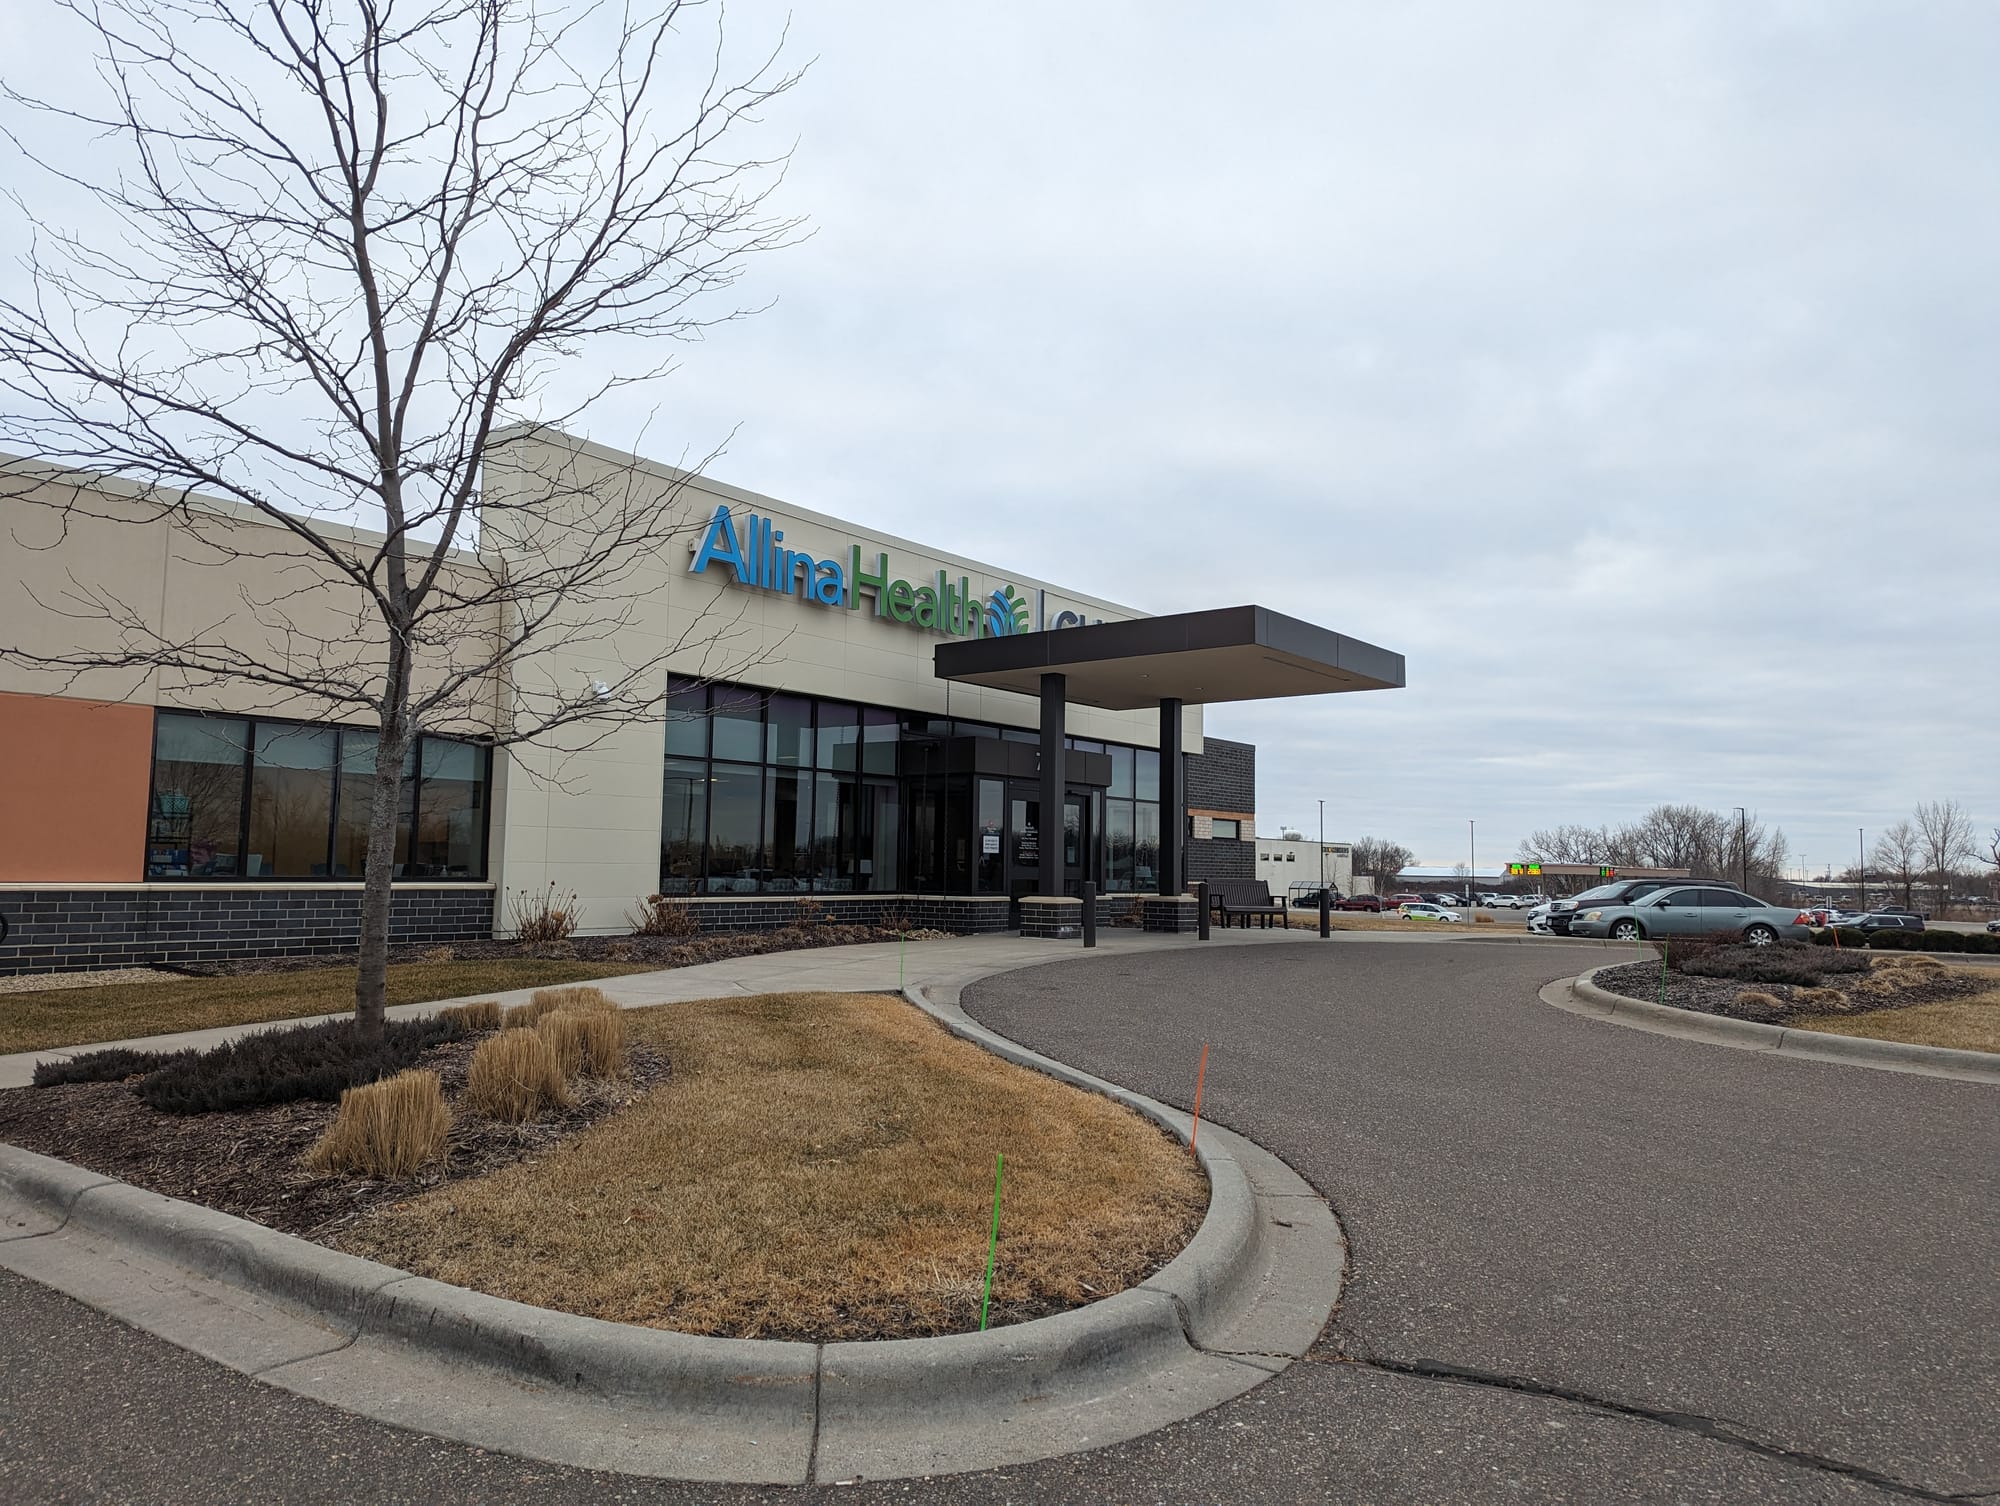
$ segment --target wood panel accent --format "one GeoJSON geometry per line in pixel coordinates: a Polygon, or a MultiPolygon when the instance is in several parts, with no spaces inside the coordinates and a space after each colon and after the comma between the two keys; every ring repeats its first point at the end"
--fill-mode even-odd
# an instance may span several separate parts
{"type": "Polygon", "coordinates": [[[0,882],[126,882],[142,880],[154,710],[149,706],[0,692],[0,882]]]}

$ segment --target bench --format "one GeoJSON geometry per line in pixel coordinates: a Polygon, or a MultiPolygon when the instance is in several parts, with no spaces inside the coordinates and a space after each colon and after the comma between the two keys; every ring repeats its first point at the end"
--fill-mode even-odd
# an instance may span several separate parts
{"type": "Polygon", "coordinates": [[[1218,881],[1211,887],[1210,904],[1225,928],[1239,918],[1246,929],[1252,917],[1259,917],[1263,926],[1268,929],[1274,916],[1283,919],[1285,907],[1271,895],[1267,882],[1262,880],[1218,881]]]}

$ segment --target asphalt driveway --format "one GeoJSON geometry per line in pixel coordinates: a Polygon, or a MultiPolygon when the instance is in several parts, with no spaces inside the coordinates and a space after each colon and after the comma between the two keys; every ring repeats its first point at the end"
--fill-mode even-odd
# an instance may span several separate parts
{"type": "Polygon", "coordinates": [[[984,1023],[1053,1055],[1185,1107],[1203,1040],[1211,1046],[1203,1113],[1272,1146],[1334,1198],[1355,1248],[1352,1286],[1316,1354],[1237,1402],[1128,1445],[992,1474],[786,1492],[642,1482],[536,1465],[401,1433],[266,1389],[8,1276],[0,1283],[0,1501],[794,1502],[804,1500],[959,1502],[1848,1502],[2000,1495],[2000,1104],[1991,1088],[1702,1047],[1584,1019],[1538,1003],[1539,984],[1578,967],[1574,954],[1534,947],[1372,942],[1353,934],[1329,942],[1169,951],[1039,967],[974,986],[964,1003],[984,1023]]]}

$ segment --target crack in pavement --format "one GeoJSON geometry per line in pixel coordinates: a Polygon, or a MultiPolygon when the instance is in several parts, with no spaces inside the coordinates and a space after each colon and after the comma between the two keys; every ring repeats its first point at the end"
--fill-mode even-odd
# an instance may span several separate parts
{"type": "Polygon", "coordinates": [[[1863,1465],[1765,1442],[1727,1420],[1595,1395],[1580,1389],[1431,1360],[1402,1361],[1372,1354],[1362,1359],[1350,1355],[1306,1356],[1308,1362],[1323,1365],[1344,1365],[1412,1378],[1486,1387],[1579,1405],[1611,1415],[1648,1422],[1691,1433],[1784,1464],[1848,1478],[1897,1495],[1930,1502],[1957,1503],[1982,1500],[1982,1492],[1942,1492],[1889,1476],[1863,1465]]]}

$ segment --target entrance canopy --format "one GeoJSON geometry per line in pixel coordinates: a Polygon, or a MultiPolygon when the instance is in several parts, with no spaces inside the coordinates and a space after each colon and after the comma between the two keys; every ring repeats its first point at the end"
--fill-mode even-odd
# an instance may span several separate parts
{"type": "Polygon", "coordinates": [[[1041,695],[1046,674],[1063,675],[1066,700],[1111,710],[1134,710],[1170,702],[1204,704],[1404,687],[1404,656],[1258,606],[1243,606],[938,644],[933,655],[937,677],[1032,695],[1041,695]]]}

